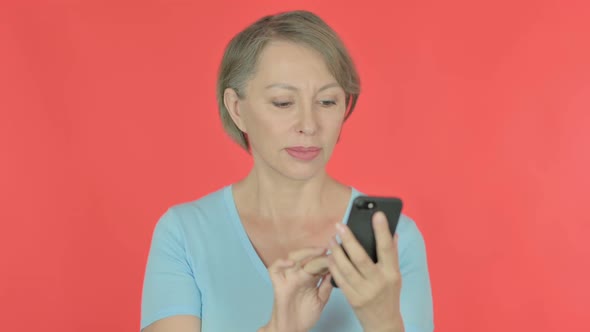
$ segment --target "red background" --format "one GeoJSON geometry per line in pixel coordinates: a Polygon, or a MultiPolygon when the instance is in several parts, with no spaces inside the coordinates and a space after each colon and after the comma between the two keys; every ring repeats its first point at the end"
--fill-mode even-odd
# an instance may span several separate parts
{"type": "Polygon", "coordinates": [[[337,0],[177,1],[95,1],[1,2],[0,14],[0,177],[1,223],[0,323],[4,331],[138,331],[144,267],[154,224],[169,205],[195,199],[245,175],[252,162],[222,131],[216,108],[214,91],[216,70],[225,44],[236,32],[264,14],[302,7],[316,12],[339,32],[357,62],[364,88],[356,112],[350,119],[328,169],[338,178],[368,193],[399,195],[406,201],[406,213],[416,220],[426,240],[433,288],[436,331],[588,331],[590,202],[590,9],[587,1],[364,1],[347,4],[337,0]]]}

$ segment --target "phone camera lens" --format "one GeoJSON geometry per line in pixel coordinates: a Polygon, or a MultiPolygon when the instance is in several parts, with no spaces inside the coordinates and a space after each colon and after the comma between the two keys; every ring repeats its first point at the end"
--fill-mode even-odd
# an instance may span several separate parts
{"type": "Polygon", "coordinates": [[[362,199],[364,200],[359,200],[355,201],[355,206],[359,209],[367,210],[368,209],[370,210],[375,208],[376,207],[376,203],[372,201],[362,199]]]}

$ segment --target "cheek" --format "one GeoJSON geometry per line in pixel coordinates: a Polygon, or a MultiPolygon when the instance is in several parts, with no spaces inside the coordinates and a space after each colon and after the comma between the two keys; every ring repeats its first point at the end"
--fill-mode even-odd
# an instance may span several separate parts
{"type": "Polygon", "coordinates": [[[333,136],[337,137],[339,135],[342,128],[343,123],[343,119],[340,117],[332,117],[328,119],[327,118],[324,122],[324,127],[326,134],[327,134],[331,137],[333,136]]]}
{"type": "Polygon", "coordinates": [[[285,126],[283,122],[277,121],[270,116],[269,115],[263,116],[257,114],[253,114],[253,116],[248,119],[248,127],[249,135],[254,138],[259,138],[262,140],[258,143],[266,144],[278,141],[276,138],[270,139],[268,138],[271,137],[278,136],[285,131],[285,126]]]}

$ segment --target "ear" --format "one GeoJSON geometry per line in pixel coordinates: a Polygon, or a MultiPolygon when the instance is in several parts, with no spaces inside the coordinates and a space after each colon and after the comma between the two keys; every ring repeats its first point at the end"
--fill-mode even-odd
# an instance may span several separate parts
{"type": "Polygon", "coordinates": [[[240,108],[239,102],[240,98],[235,90],[231,88],[226,88],[224,91],[224,104],[230,116],[235,124],[242,132],[247,133],[246,129],[240,108]]]}

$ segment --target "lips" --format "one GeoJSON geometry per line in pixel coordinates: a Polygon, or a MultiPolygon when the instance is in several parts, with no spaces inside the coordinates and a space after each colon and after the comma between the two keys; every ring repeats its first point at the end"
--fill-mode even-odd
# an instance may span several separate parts
{"type": "Polygon", "coordinates": [[[321,148],[317,147],[291,147],[286,149],[298,152],[313,152],[321,150],[321,148]]]}
{"type": "Polygon", "coordinates": [[[321,148],[315,147],[303,147],[300,146],[296,147],[291,147],[286,149],[287,153],[293,157],[299,160],[304,161],[309,161],[314,159],[320,154],[321,150],[321,148]]]}

